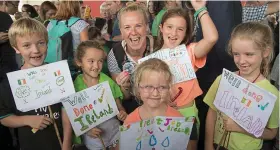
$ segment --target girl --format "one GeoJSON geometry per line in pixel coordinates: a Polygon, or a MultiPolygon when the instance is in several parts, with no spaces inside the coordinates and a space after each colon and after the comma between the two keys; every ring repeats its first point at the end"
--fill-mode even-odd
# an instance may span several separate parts
{"type": "Polygon", "coordinates": [[[38,14],[36,10],[33,6],[28,4],[24,4],[22,7],[22,16],[25,17],[35,18],[38,17],[38,14]]]}
{"type": "Polygon", "coordinates": [[[213,104],[215,97],[219,84],[221,77],[219,76],[214,82],[208,92],[204,98],[204,102],[209,105],[209,108],[206,121],[206,130],[205,149],[214,150],[214,149],[220,141],[222,136],[225,131],[231,131],[228,142],[224,145],[228,145],[227,149],[234,150],[239,150],[243,149],[250,150],[254,150],[261,149],[262,145],[263,139],[269,140],[273,139],[276,135],[278,128],[278,120],[279,98],[278,91],[266,78],[269,74],[269,65],[273,57],[273,40],[272,33],[269,27],[263,24],[255,22],[250,22],[238,25],[233,31],[229,42],[228,51],[233,57],[235,63],[239,70],[235,73],[242,77],[277,96],[277,99],[273,110],[266,127],[261,137],[257,138],[247,132],[224,114],[219,113],[213,104]],[[221,117],[223,114],[224,118],[221,117]]]}
{"type": "MultiPolygon", "coordinates": [[[[218,38],[218,34],[214,24],[211,19],[209,15],[205,6],[206,2],[204,1],[196,2],[198,1],[191,1],[192,5],[196,11],[197,16],[196,17],[200,20],[204,37],[196,43],[191,43],[192,37],[193,28],[192,21],[188,13],[184,10],[180,8],[171,9],[167,11],[163,17],[162,22],[160,26],[160,33],[158,39],[158,44],[157,49],[174,48],[181,44],[186,44],[187,50],[192,63],[192,65],[195,71],[204,66],[206,62],[206,56],[216,42],[218,38]]],[[[197,79],[193,79],[191,80],[175,84],[172,89],[171,92],[172,101],[171,105],[177,107],[181,114],[186,117],[191,116],[195,116],[198,122],[198,126],[197,129],[199,129],[198,111],[195,104],[194,99],[203,93],[199,86],[197,79]]]]}
{"type": "MultiPolygon", "coordinates": [[[[183,117],[177,110],[167,105],[167,103],[170,99],[170,89],[172,81],[172,75],[169,68],[167,64],[160,60],[153,58],[155,59],[150,59],[140,64],[136,69],[134,73],[134,83],[133,92],[137,98],[142,101],[143,105],[135,109],[127,118],[124,123],[126,125],[148,119],[150,119],[156,116],[180,117],[183,117]]],[[[193,128],[188,146],[188,150],[193,150],[195,145],[193,139],[196,139],[196,132],[192,132],[197,128],[193,128]]]]}
{"type": "Polygon", "coordinates": [[[53,3],[49,1],[44,1],[41,5],[40,7],[39,16],[34,19],[36,19],[41,22],[44,23],[53,17],[54,17],[57,11],[57,9],[53,3]]]}
{"type": "MultiPolygon", "coordinates": [[[[76,63],[82,70],[83,74],[78,75],[74,82],[74,85],[76,92],[80,91],[87,88],[98,84],[103,82],[108,81],[114,97],[116,99],[116,103],[120,113],[116,117],[123,122],[127,115],[120,101],[123,97],[122,93],[119,87],[113,80],[103,73],[101,71],[105,55],[103,48],[98,42],[94,41],[85,41],[80,44],[77,49],[75,59],[76,63]]],[[[88,149],[93,150],[99,150],[103,148],[101,141],[98,137],[101,137],[104,142],[105,146],[111,150],[118,150],[119,131],[119,127],[120,123],[116,118],[111,118],[84,134],[83,137],[84,142],[88,149]]]]}

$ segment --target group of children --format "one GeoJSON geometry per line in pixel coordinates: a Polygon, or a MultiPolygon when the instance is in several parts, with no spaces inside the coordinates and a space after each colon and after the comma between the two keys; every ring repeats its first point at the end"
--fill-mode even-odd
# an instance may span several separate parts
{"type": "MultiPolygon", "coordinates": [[[[172,85],[173,77],[168,65],[164,61],[157,59],[150,59],[138,65],[133,74],[133,85],[132,90],[134,94],[143,104],[130,114],[127,114],[121,103],[123,95],[118,85],[108,76],[101,72],[106,55],[101,44],[95,41],[86,41],[80,43],[76,50],[75,61],[77,66],[82,70],[82,74],[78,75],[74,81],[74,85],[76,92],[80,91],[103,82],[108,81],[120,113],[114,118],[110,119],[87,132],[83,136],[83,141],[87,148],[92,150],[103,149],[102,143],[99,138],[103,140],[106,147],[110,149],[119,149],[118,141],[120,133],[119,128],[120,124],[119,120],[124,122],[124,124],[130,124],[158,116],[181,117],[186,117],[193,116],[197,118],[191,133],[189,143],[187,143],[187,150],[195,150],[197,145],[199,126],[198,111],[195,104],[195,98],[203,93],[196,78],[194,79],[172,85]]],[[[232,131],[231,137],[229,141],[227,149],[240,149],[253,150],[261,148],[263,139],[274,139],[278,130],[278,90],[266,79],[269,73],[268,66],[272,60],[273,56],[273,39],[271,30],[268,26],[258,23],[245,23],[237,26],[232,33],[228,48],[229,54],[233,56],[235,63],[239,70],[234,73],[272,93],[277,96],[277,100],[263,135],[258,139],[244,130],[229,118],[225,119],[218,119],[220,114],[215,107],[213,103],[219,85],[220,77],[218,77],[209,90],[203,101],[210,106],[207,116],[205,149],[213,150],[219,143],[222,133],[217,130],[232,131]]],[[[20,112],[16,108],[7,78],[0,84],[0,117],[2,125],[12,128],[18,128],[18,134],[21,150],[56,150],[60,149],[67,150],[71,149],[72,143],[72,129],[68,118],[63,107],[59,104],[51,105],[52,110],[58,113],[59,117],[53,120],[46,116],[50,111],[40,112],[34,110],[26,112],[20,112]],[[62,136],[62,148],[59,144],[53,126],[54,121],[55,121],[62,136]],[[31,132],[31,128],[39,129],[35,134],[31,132]]],[[[205,2],[192,2],[194,9],[199,11],[196,17],[200,20],[204,38],[196,43],[191,43],[191,39],[193,32],[190,26],[190,17],[183,9],[179,8],[167,10],[162,19],[160,26],[160,30],[158,39],[160,44],[157,51],[168,48],[172,49],[182,44],[186,45],[188,54],[191,60],[192,65],[195,71],[204,66],[206,62],[206,58],[207,54],[215,44],[218,38],[218,34],[214,24],[209,15],[205,6],[205,2]]],[[[48,37],[45,27],[38,21],[28,18],[23,18],[13,23],[9,31],[9,39],[11,44],[18,54],[22,56],[24,63],[20,70],[36,67],[43,65],[46,57],[48,37]]]]}

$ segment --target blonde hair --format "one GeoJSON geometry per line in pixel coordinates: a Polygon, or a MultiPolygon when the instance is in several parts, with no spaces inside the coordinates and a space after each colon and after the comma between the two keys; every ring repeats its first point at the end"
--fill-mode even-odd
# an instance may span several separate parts
{"type": "Polygon", "coordinates": [[[57,8],[57,12],[54,18],[54,19],[59,20],[67,20],[71,18],[69,17],[81,17],[80,10],[80,5],[79,1],[60,1],[60,4],[58,10],[57,8]]]}
{"type": "Polygon", "coordinates": [[[139,84],[141,81],[142,77],[145,72],[149,72],[153,71],[164,74],[168,82],[169,86],[170,87],[171,87],[173,78],[170,70],[168,65],[163,61],[159,59],[155,58],[151,58],[143,62],[139,65],[137,66],[135,72],[134,70],[133,79],[133,87],[132,91],[135,97],[136,96],[139,100],[140,98],[139,91],[138,93],[139,84]]]}
{"type": "Polygon", "coordinates": [[[235,27],[231,35],[231,37],[228,46],[228,52],[232,57],[232,41],[237,38],[244,40],[242,39],[244,39],[253,41],[254,45],[254,48],[262,51],[263,53],[265,50],[269,50],[269,56],[265,58],[263,58],[260,68],[260,72],[267,78],[269,76],[270,72],[270,63],[272,62],[274,54],[273,53],[274,44],[273,33],[270,27],[267,25],[257,22],[248,22],[246,23],[242,23],[235,27]]]}
{"type": "Polygon", "coordinates": [[[14,22],[11,26],[8,33],[9,40],[12,47],[18,48],[17,46],[16,37],[22,37],[27,35],[32,36],[30,35],[38,34],[44,37],[47,43],[48,41],[48,33],[44,25],[40,22],[34,19],[25,17],[14,22]]]}
{"type": "Polygon", "coordinates": [[[143,15],[145,23],[145,25],[148,25],[148,12],[146,8],[141,5],[137,5],[136,3],[132,3],[128,5],[120,10],[118,17],[119,23],[119,27],[121,27],[121,16],[125,13],[130,12],[134,12],[136,11],[143,15]]]}

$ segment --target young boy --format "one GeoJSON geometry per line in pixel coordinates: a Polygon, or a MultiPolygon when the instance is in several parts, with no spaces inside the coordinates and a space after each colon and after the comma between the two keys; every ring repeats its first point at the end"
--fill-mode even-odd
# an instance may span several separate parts
{"type": "MultiPolygon", "coordinates": [[[[52,112],[55,116],[53,120],[49,118],[49,112],[47,107],[42,108],[33,110],[26,112],[20,112],[16,107],[8,80],[6,77],[0,86],[0,120],[2,125],[12,128],[18,128],[18,135],[20,147],[21,150],[71,150],[71,140],[72,130],[71,125],[66,114],[65,110],[62,110],[62,104],[56,104],[51,106],[52,112]],[[54,120],[58,127],[63,143],[61,149],[53,124],[54,120]],[[38,132],[33,133],[31,128],[38,129],[38,132]]],[[[24,61],[23,65],[20,70],[37,67],[43,65],[47,52],[47,45],[48,37],[46,28],[39,22],[33,19],[27,18],[22,18],[13,23],[8,33],[9,38],[11,46],[15,49],[16,53],[20,54],[24,61]]]]}

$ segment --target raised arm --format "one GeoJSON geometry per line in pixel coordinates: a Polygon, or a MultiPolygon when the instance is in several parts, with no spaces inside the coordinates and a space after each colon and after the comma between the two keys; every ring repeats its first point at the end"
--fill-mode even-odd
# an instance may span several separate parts
{"type": "MultiPolygon", "coordinates": [[[[218,32],[214,24],[207,11],[208,10],[203,10],[198,14],[198,18],[201,24],[203,36],[203,39],[199,40],[197,44],[194,51],[194,54],[196,58],[201,58],[207,55],[209,51],[210,51],[217,41],[218,39],[218,32]]],[[[203,7],[205,7],[206,3],[205,1],[199,1],[195,0],[197,1],[191,1],[191,2],[193,6],[196,11],[200,10],[203,7]]]]}

